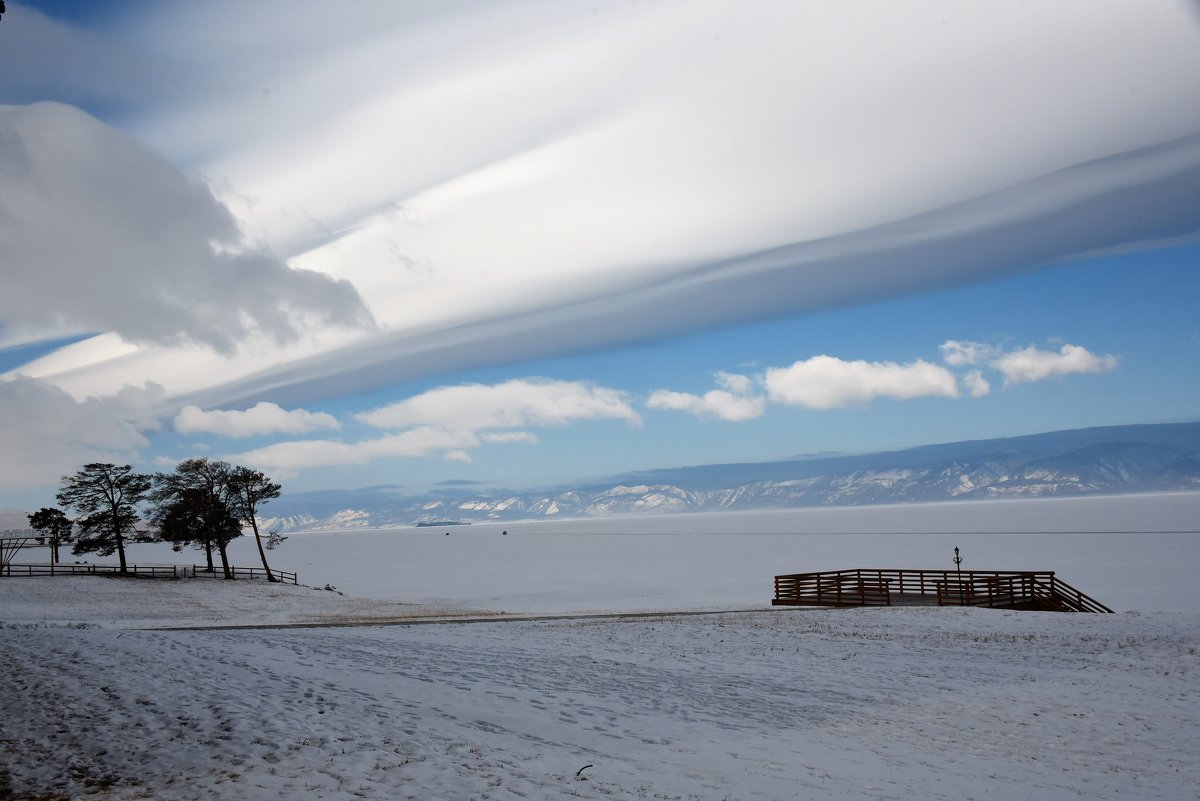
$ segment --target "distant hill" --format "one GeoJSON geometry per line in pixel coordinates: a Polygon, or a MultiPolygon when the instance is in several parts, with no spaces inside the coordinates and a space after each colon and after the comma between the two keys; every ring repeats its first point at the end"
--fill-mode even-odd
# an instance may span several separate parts
{"type": "Polygon", "coordinates": [[[600,516],[614,514],[741,510],[1164,491],[1200,490],[1200,423],[1090,428],[998,439],[932,445],[898,451],[848,456],[830,456],[763,463],[721,464],[664,469],[621,475],[607,483],[532,491],[483,490],[469,483],[444,485],[432,492],[414,495],[397,486],[287,494],[263,510],[276,515],[265,522],[282,531],[407,526],[450,520],[465,522],[600,516]]]}

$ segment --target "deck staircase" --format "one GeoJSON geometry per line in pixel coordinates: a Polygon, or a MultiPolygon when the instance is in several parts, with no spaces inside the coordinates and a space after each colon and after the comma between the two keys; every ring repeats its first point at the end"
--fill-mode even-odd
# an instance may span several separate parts
{"type": "Polygon", "coordinates": [[[773,605],[843,607],[909,605],[972,606],[995,608],[1071,612],[1112,613],[1111,609],[1058,578],[1053,571],[961,571],[906,569],[851,569],[776,576],[773,605]]]}

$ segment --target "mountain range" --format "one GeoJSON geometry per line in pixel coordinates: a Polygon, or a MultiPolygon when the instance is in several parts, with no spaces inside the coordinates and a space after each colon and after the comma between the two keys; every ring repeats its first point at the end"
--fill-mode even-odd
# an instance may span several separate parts
{"type": "Polygon", "coordinates": [[[266,525],[281,531],[345,529],[632,514],[765,509],[1164,491],[1200,490],[1200,426],[1199,422],[1078,429],[1015,437],[941,444],[873,454],[822,456],[761,463],[719,464],[655,470],[617,476],[606,482],[521,491],[482,489],[470,482],[447,482],[430,491],[412,492],[395,485],[286,494],[266,508],[266,525]]]}

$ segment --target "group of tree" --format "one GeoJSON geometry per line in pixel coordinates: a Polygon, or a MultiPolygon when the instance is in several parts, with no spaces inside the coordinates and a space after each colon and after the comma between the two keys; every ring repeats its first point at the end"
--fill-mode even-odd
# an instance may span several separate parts
{"type": "Polygon", "coordinates": [[[266,552],[280,539],[275,532],[268,532],[265,549],[256,514],[260,505],[280,496],[281,487],[262,472],[205,457],[182,460],[171,473],[136,474],[130,465],[91,463],[63,478],[57,501],[76,515],[72,520],[62,509],[47,507],[29,515],[30,526],[52,540],[57,561],[57,543],[71,542],[73,554],[95,553],[105,557],[117,552],[122,573],[127,571],[125,548],[128,542],[166,541],[177,551],[189,545],[205,551],[208,572],[215,572],[213,550],[218,552],[225,579],[233,578],[226,549],[230,542],[244,533],[246,526],[252,530],[268,581],[276,580],[267,562],[266,552]]]}

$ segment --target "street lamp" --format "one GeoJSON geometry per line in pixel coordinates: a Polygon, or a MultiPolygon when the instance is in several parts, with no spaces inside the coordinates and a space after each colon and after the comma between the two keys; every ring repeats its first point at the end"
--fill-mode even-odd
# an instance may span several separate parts
{"type": "Polygon", "coordinates": [[[963,594],[963,586],[961,580],[961,568],[962,558],[960,555],[960,549],[955,546],[953,560],[956,566],[958,584],[960,599],[960,606],[964,605],[963,594]]]}

